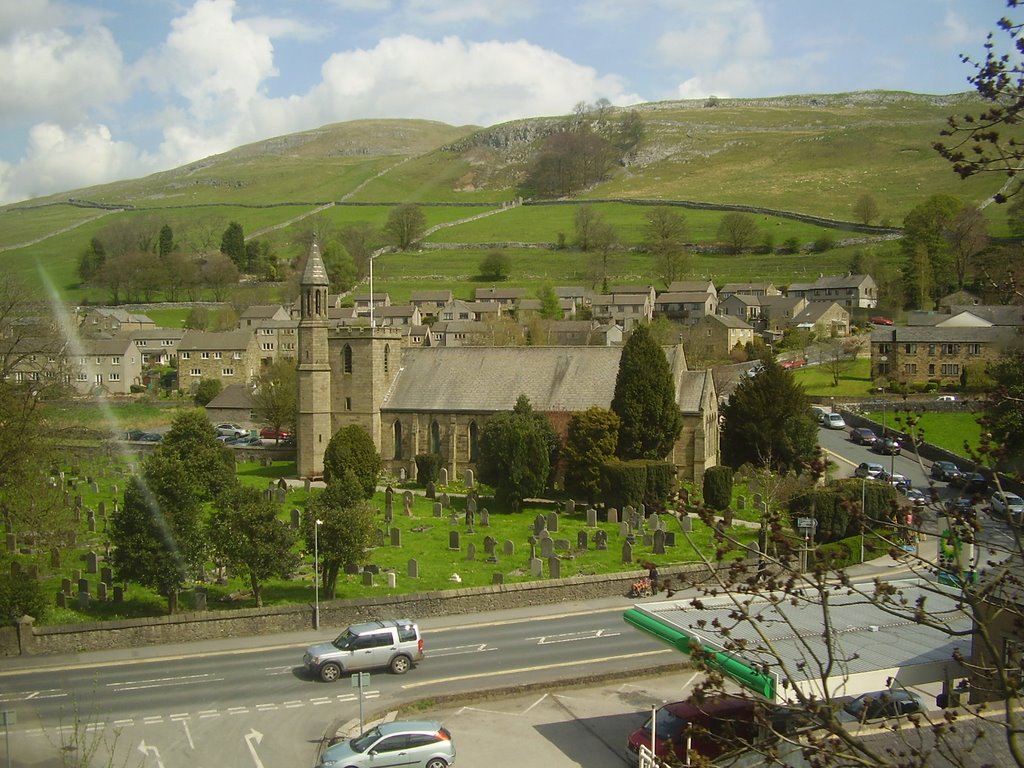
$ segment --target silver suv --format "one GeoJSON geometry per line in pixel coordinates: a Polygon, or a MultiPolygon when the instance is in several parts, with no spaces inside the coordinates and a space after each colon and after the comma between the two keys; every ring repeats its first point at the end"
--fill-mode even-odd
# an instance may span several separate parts
{"type": "Polygon", "coordinates": [[[403,674],[424,657],[423,642],[418,626],[410,619],[382,620],[352,625],[331,642],[316,644],[308,648],[304,656],[304,663],[311,673],[326,682],[334,682],[345,672],[385,667],[395,674],[403,674]]]}

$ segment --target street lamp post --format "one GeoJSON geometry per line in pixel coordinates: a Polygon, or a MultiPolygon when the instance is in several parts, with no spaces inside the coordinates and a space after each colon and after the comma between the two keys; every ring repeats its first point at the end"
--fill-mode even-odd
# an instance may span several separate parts
{"type": "Polygon", "coordinates": [[[860,535],[860,563],[865,563],[865,528],[866,506],[866,477],[862,479],[862,503],[861,512],[860,535]]]}
{"type": "Polygon", "coordinates": [[[318,528],[324,522],[317,518],[314,522],[314,589],[315,599],[314,622],[314,629],[320,629],[319,593],[319,579],[318,556],[318,528]]]}

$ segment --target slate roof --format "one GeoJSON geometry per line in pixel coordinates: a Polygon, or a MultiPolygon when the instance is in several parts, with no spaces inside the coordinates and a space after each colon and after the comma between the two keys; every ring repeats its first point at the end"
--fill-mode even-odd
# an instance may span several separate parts
{"type": "Polygon", "coordinates": [[[287,309],[281,305],[251,305],[244,310],[240,315],[240,319],[272,319],[276,315],[282,312],[287,312],[287,309]]]}
{"type": "Polygon", "coordinates": [[[896,326],[894,327],[875,327],[871,334],[871,343],[898,343],[909,342],[932,343],[981,343],[1008,342],[1015,338],[1019,338],[1015,328],[1002,326],[982,327],[968,327],[896,326]]]}
{"type": "Polygon", "coordinates": [[[192,330],[187,331],[178,346],[178,352],[228,350],[246,350],[253,336],[252,329],[223,332],[207,332],[192,330]]]}
{"type": "Polygon", "coordinates": [[[410,295],[410,301],[414,303],[419,302],[450,302],[453,298],[453,292],[450,290],[420,290],[412,291],[410,295]]]}
{"type": "MultiPolygon", "coordinates": [[[[609,408],[612,400],[622,347],[589,346],[584,347],[444,347],[425,349],[412,348],[404,351],[401,370],[383,404],[384,411],[492,413],[511,410],[520,394],[528,396],[534,410],[541,412],[578,412],[593,406],[609,408]]],[[[712,385],[708,371],[689,372],[681,370],[677,375],[677,398],[682,412],[697,413],[705,388],[712,385]]],[[[684,365],[681,348],[669,352],[676,368],[684,365]]]]}
{"type": "Polygon", "coordinates": [[[185,329],[156,328],[154,329],[141,329],[128,332],[128,336],[134,340],[153,340],[176,339],[180,340],[185,335],[185,329]]]}
{"type": "Polygon", "coordinates": [[[717,321],[727,328],[738,329],[745,329],[752,330],[752,326],[741,318],[730,315],[706,315],[705,318],[709,321],[717,321]]]}
{"type": "Polygon", "coordinates": [[[950,307],[952,315],[962,312],[969,312],[974,315],[988,321],[997,326],[1024,326],[1024,306],[1018,305],[954,305],[950,307]]]}
{"type": "Polygon", "coordinates": [[[329,286],[329,279],[321,256],[318,242],[314,240],[307,257],[302,276],[300,281],[300,285],[329,286]]]}
{"type": "Polygon", "coordinates": [[[206,408],[210,409],[225,408],[252,408],[253,405],[250,388],[244,385],[238,384],[229,384],[215,397],[207,404],[206,408]]]}

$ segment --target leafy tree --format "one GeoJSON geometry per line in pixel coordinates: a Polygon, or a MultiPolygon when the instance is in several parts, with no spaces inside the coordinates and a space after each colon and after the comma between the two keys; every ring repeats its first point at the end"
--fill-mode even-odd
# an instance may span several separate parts
{"type": "Polygon", "coordinates": [[[988,373],[995,384],[986,409],[986,417],[993,439],[1003,452],[1017,464],[1024,455],[1024,349],[1016,348],[1003,353],[997,361],[989,367],[988,373]]]}
{"type": "Polygon", "coordinates": [[[481,262],[479,268],[481,276],[485,279],[499,281],[508,279],[510,273],[511,261],[506,253],[499,251],[490,251],[481,262]]]}
{"type": "Polygon", "coordinates": [[[9,572],[0,573],[0,626],[15,626],[20,618],[26,615],[33,617],[39,623],[48,616],[49,606],[47,598],[43,591],[41,582],[25,573],[13,574],[9,572]]]}
{"type": "Polygon", "coordinates": [[[616,455],[623,460],[640,458],[662,460],[670,453],[682,429],[682,417],[676,399],[674,380],[664,351],[654,340],[647,326],[640,325],[634,328],[622,350],[611,407],[621,420],[616,455]]]}
{"type": "Polygon", "coordinates": [[[601,220],[592,228],[591,237],[591,248],[593,255],[591,270],[595,285],[599,283],[603,292],[607,293],[610,275],[613,269],[613,259],[615,251],[619,244],[618,233],[614,226],[601,220]]]}
{"type": "Polygon", "coordinates": [[[268,579],[275,576],[285,578],[291,574],[299,560],[292,551],[296,537],[288,525],[278,518],[278,505],[255,488],[237,485],[223,492],[217,499],[206,528],[208,538],[215,557],[226,563],[233,572],[246,575],[258,609],[263,606],[262,585],[268,579]]]}
{"type": "Polygon", "coordinates": [[[294,430],[297,420],[298,392],[298,380],[295,360],[282,359],[274,362],[259,375],[254,382],[254,387],[250,395],[254,411],[260,421],[279,433],[284,430],[294,430]]]}
{"type": "Polygon", "coordinates": [[[635,110],[629,110],[620,118],[613,140],[614,145],[623,155],[628,155],[634,152],[643,140],[645,133],[645,126],[641,115],[635,110]]]}
{"type": "Polygon", "coordinates": [[[952,277],[954,273],[949,243],[945,235],[957,213],[962,208],[960,201],[948,195],[932,195],[909,212],[904,221],[904,235],[901,241],[901,247],[904,257],[904,277],[907,293],[911,300],[911,307],[927,308],[928,303],[948,293],[953,284],[952,277]]]}
{"type": "Polygon", "coordinates": [[[948,244],[958,288],[964,287],[968,271],[975,257],[988,246],[987,221],[979,209],[969,204],[961,207],[956,213],[945,229],[943,234],[948,244]]]}
{"type": "Polygon", "coordinates": [[[165,224],[160,228],[157,249],[158,256],[162,259],[166,259],[174,249],[173,231],[169,224],[165,224]]]}
{"type": "Polygon", "coordinates": [[[591,248],[594,229],[603,222],[603,218],[596,208],[590,204],[584,204],[577,207],[574,215],[575,243],[580,250],[586,252],[591,248]]]}
{"type": "Polygon", "coordinates": [[[178,301],[181,294],[194,295],[201,282],[201,274],[199,264],[189,255],[173,250],[166,259],[164,265],[164,291],[168,300],[172,302],[178,301]]]}
{"type": "Polygon", "coordinates": [[[777,472],[800,471],[814,460],[817,454],[818,428],[811,415],[810,402],[801,386],[795,380],[791,371],[786,370],[773,361],[766,360],[762,371],[755,378],[744,378],[722,410],[721,450],[723,463],[735,469],[743,465],[766,466],[777,472]]]}
{"type": "Polygon", "coordinates": [[[563,314],[560,301],[553,287],[549,283],[544,283],[537,289],[537,297],[541,303],[540,315],[545,319],[552,320],[562,320],[563,314]]]}
{"type": "Polygon", "coordinates": [[[237,284],[239,277],[239,271],[232,260],[222,254],[211,254],[205,261],[201,268],[202,282],[211,289],[215,301],[223,301],[226,295],[229,286],[237,284]]]}
{"type": "Polygon", "coordinates": [[[235,457],[231,449],[216,439],[217,433],[201,408],[182,412],[174,418],[171,426],[151,455],[180,462],[184,465],[188,483],[201,502],[211,501],[235,483],[235,457]]]}
{"type": "Polygon", "coordinates": [[[550,432],[546,431],[536,416],[544,420],[543,415],[534,413],[527,398],[521,394],[513,411],[494,414],[480,432],[480,454],[478,464],[480,479],[494,488],[496,498],[516,511],[520,509],[523,499],[539,495],[545,490],[550,468],[551,446],[549,442],[550,432]]]}
{"type": "Polygon", "coordinates": [[[307,551],[312,553],[316,536],[324,598],[333,599],[336,595],[337,578],[340,569],[347,564],[358,564],[371,545],[375,526],[373,509],[366,501],[362,483],[351,470],[346,469],[344,474],[329,481],[325,490],[312,497],[307,505],[307,514],[302,516],[301,528],[307,551]],[[321,522],[315,535],[314,531],[317,519],[321,522]]]}
{"type": "Polygon", "coordinates": [[[545,139],[519,190],[522,196],[546,198],[570,195],[607,177],[618,153],[608,141],[581,123],[567,130],[556,132],[545,139]]]}
{"type": "Polygon", "coordinates": [[[346,225],[340,230],[339,239],[355,264],[359,275],[364,275],[367,270],[367,265],[375,250],[379,247],[381,239],[381,231],[368,222],[364,221],[357,221],[346,225]]]}
{"type": "MultiPolygon", "coordinates": [[[[1006,16],[997,21],[998,30],[1007,34],[1010,52],[1001,52],[993,33],[988,34],[985,45],[986,53],[984,60],[979,61],[967,55],[961,55],[961,61],[976,70],[968,79],[987,106],[978,113],[949,117],[941,135],[950,139],[933,143],[933,148],[952,165],[954,171],[963,179],[979,174],[1005,175],[1009,179],[1016,179],[1024,162],[1024,144],[1021,140],[1022,111],[1024,107],[1024,62],[1020,59],[1024,49],[1021,23],[1006,16]]],[[[1007,192],[1005,187],[993,197],[1001,203],[1021,188],[1016,182],[1007,192]]],[[[1014,10],[1021,5],[1020,0],[1007,0],[1007,6],[1014,10]]]]}
{"type": "Polygon", "coordinates": [[[746,249],[751,247],[758,242],[759,234],[759,228],[756,221],[752,215],[745,213],[733,211],[725,214],[720,221],[717,231],[717,239],[724,244],[730,253],[737,254],[746,249]]]}
{"type": "Polygon", "coordinates": [[[585,411],[574,413],[569,422],[566,442],[563,452],[566,464],[565,487],[571,493],[582,495],[592,504],[601,491],[601,466],[615,457],[620,421],[619,417],[612,411],[594,406],[585,411]]]}
{"type": "Polygon", "coordinates": [[[426,229],[426,221],[425,216],[420,206],[413,204],[404,204],[391,209],[384,227],[384,235],[391,244],[404,251],[408,250],[421,240],[426,229]]]}
{"type": "Polygon", "coordinates": [[[351,471],[358,480],[365,498],[371,498],[374,494],[382,467],[382,462],[372,438],[363,428],[357,425],[349,425],[338,430],[332,437],[325,451],[324,460],[324,480],[329,483],[351,471]]]}
{"type": "Polygon", "coordinates": [[[853,207],[853,212],[857,219],[863,224],[868,225],[879,216],[880,212],[878,204],[873,195],[869,193],[863,193],[856,200],[853,207]]]}
{"type": "Polygon", "coordinates": [[[102,269],[106,256],[105,248],[102,241],[96,235],[90,239],[89,244],[80,255],[79,259],[77,272],[80,279],[83,283],[89,283],[102,269]]]}
{"type": "Polygon", "coordinates": [[[685,248],[685,241],[687,229],[686,218],[679,210],[665,206],[659,206],[649,210],[645,215],[644,242],[646,249],[654,258],[656,268],[667,285],[683,277],[686,269],[688,258],[685,248]]]}
{"type": "Polygon", "coordinates": [[[244,232],[242,225],[237,222],[231,221],[221,237],[220,252],[229,258],[240,272],[247,268],[246,247],[244,232]]]}
{"type": "Polygon", "coordinates": [[[359,279],[359,271],[354,260],[339,241],[331,240],[324,243],[321,249],[321,255],[327,272],[330,285],[339,292],[351,290],[357,283],[359,279]]]}
{"type": "Polygon", "coordinates": [[[200,380],[193,394],[193,400],[197,406],[205,406],[221,393],[223,385],[219,379],[207,379],[200,380]]]}

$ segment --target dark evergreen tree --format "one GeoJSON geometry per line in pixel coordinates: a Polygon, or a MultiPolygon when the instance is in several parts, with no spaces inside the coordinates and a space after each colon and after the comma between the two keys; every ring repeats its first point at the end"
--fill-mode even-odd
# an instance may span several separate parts
{"type": "Polygon", "coordinates": [[[170,429],[154,450],[153,456],[169,458],[179,461],[184,465],[189,484],[202,502],[212,501],[219,494],[235,484],[235,457],[231,448],[218,441],[216,432],[201,408],[180,413],[173,421],[170,429]]]}
{"type": "Polygon", "coordinates": [[[601,490],[601,466],[614,458],[618,439],[620,419],[614,412],[596,406],[573,415],[569,421],[567,438],[563,453],[566,462],[565,487],[571,493],[580,495],[593,504],[601,490]]]}
{"type": "Polygon", "coordinates": [[[533,412],[528,399],[521,394],[513,411],[495,414],[486,424],[480,434],[480,455],[478,463],[480,480],[494,487],[497,500],[508,505],[517,512],[525,498],[540,495],[546,488],[552,451],[551,440],[552,428],[541,423],[545,416],[533,412]]]}
{"type": "Polygon", "coordinates": [[[247,267],[247,259],[246,246],[243,227],[239,222],[231,221],[223,234],[220,247],[220,252],[229,258],[239,271],[245,271],[247,267]]]}
{"type": "Polygon", "coordinates": [[[669,454],[682,429],[682,417],[677,403],[674,380],[664,351],[654,340],[648,328],[641,324],[633,330],[622,351],[611,408],[620,418],[621,423],[616,454],[623,460],[642,458],[661,460],[669,454]]]}
{"type": "Polygon", "coordinates": [[[1004,353],[988,371],[995,385],[990,397],[986,415],[993,438],[998,446],[1015,464],[1019,465],[1024,454],[1024,350],[1018,348],[1004,353]]]}
{"type": "Polygon", "coordinates": [[[324,480],[329,484],[343,477],[347,471],[351,471],[358,480],[365,498],[371,498],[375,492],[378,478],[382,468],[381,459],[371,436],[359,425],[349,425],[338,430],[332,437],[325,451],[324,460],[324,480]]]}
{"type": "Polygon", "coordinates": [[[766,466],[776,472],[800,471],[813,461],[817,453],[818,427],[810,412],[810,402],[801,385],[795,381],[792,373],[771,360],[765,360],[763,369],[755,378],[744,378],[722,410],[723,425],[721,437],[722,462],[735,469],[747,463],[757,466],[766,466]]]}
{"type": "Polygon", "coordinates": [[[170,255],[174,248],[173,233],[172,229],[168,224],[164,224],[161,228],[159,232],[157,248],[159,257],[164,260],[170,255]]]}
{"type": "Polygon", "coordinates": [[[733,471],[731,467],[724,465],[707,468],[704,473],[702,486],[704,502],[707,507],[720,511],[727,509],[731,502],[733,486],[733,471]]]}
{"type": "Polygon", "coordinates": [[[349,564],[358,564],[372,543],[372,537],[375,526],[373,509],[366,501],[362,484],[353,471],[347,468],[344,474],[329,481],[325,490],[311,498],[307,505],[307,513],[302,518],[302,535],[308,551],[312,553],[316,536],[323,589],[325,599],[335,598],[337,579],[340,568],[349,564]]]}

